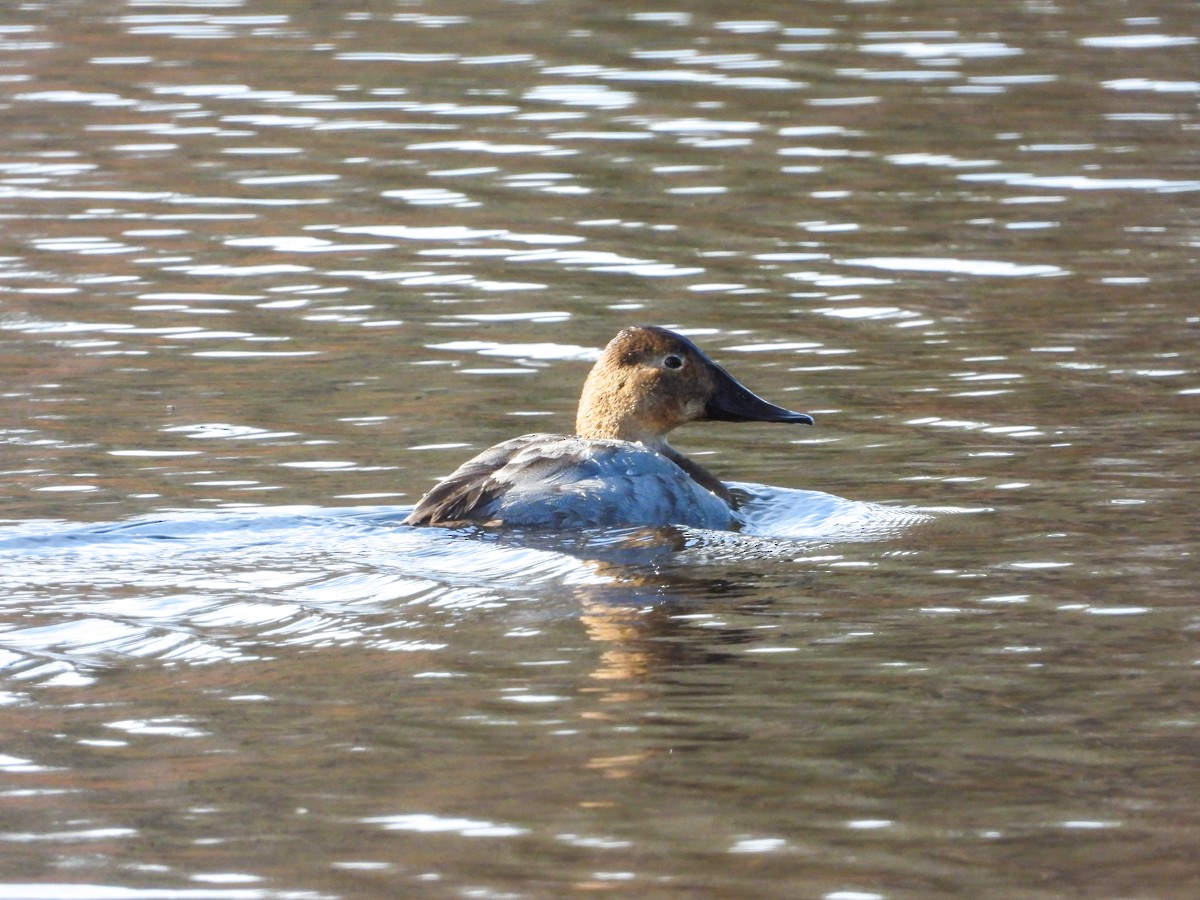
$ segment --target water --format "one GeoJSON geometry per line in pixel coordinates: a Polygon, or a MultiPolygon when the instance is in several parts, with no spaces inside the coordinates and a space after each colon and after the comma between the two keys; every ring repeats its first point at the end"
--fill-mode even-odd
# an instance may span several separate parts
{"type": "Polygon", "coordinates": [[[0,712],[0,896],[66,898],[729,896],[780,897],[1192,897],[1200,890],[1195,793],[1197,354],[1197,96],[1194,4],[693,4],[268,2],[260,0],[10,3],[0,14],[0,712]],[[816,427],[708,425],[681,429],[675,444],[750,495],[751,526],[741,535],[676,530],[502,535],[400,527],[405,511],[434,480],[480,449],[521,432],[569,429],[579,385],[599,346],[635,321],[679,327],[764,398],[815,414],[816,427]]]}

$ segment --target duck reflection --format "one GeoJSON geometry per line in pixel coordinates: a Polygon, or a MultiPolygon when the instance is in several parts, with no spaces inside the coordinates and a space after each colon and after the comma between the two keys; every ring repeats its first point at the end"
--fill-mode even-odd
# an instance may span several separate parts
{"type": "MultiPolygon", "coordinates": [[[[745,603],[764,606],[760,574],[749,565],[741,577],[713,574],[712,569],[693,565],[699,557],[718,555],[725,564],[748,563],[770,557],[793,556],[805,548],[796,542],[760,541],[728,533],[713,534],[684,528],[659,527],[617,530],[584,530],[567,536],[514,530],[502,535],[488,534],[494,541],[566,553],[579,559],[595,577],[572,588],[588,638],[602,646],[598,666],[590,678],[606,685],[603,702],[620,702],[635,697],[639,684],[657,671],[721,664],[739,657],[744,647],[762,641],[762,632],[756,628],[728,626],[708,633],[703,641],[696,640],[695,619],[712,616],[714,608],[728,610],[731,601],[743,612],[745,603]]],[[[802,573],[800,581],[813,577],[802,573]]]]}

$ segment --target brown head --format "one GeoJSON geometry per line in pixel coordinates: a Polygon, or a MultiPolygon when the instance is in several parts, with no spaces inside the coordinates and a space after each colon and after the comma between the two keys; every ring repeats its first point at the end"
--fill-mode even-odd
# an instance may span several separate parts
{"type": "Polygon", "coordinates": [[[665,447],[665,435],[678,426],[691,421],[776,422],[813,424],[810,416],[785,409],[759,398],[706,356],[692,341],[678,334],[656,326],[635,326],[624,329],[612,339],[587,377],[581,396],[576,425],[577,435],[588,439],[608,438],[641,442],[651,446],[665,447]]]}

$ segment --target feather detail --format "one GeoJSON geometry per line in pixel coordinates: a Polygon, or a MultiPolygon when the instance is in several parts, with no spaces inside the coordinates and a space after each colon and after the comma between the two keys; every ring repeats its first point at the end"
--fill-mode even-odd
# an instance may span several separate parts
{"type": "Polygon", "coordinates": [[[609,525],[657,525],[668,523],[710,528],[729,528],[733,511],[723,496],[719,496],[666,456],[639,443],[615,440],[590,440],[562,435],[532,434],[499,444],[465,463],[422,498],[404,523],[414,525],[454,525],[479,524],[561,528],[609,525]]]}

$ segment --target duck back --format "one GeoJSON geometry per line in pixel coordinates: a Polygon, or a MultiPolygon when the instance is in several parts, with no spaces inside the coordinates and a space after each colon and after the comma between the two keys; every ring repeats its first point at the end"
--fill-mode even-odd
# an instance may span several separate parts
{"type": "Polygon", "coordinates": [[[503,442],[470,459],[421,499],[405,522],[412,525],[484,524],[561,529],[606,526],[655,526],[670,524],[725,530],[734,522],[730,505],[703,487],[673,461],[643,444],[620,440],[591,439],[555,434],[529,434],[503,442]]]}

